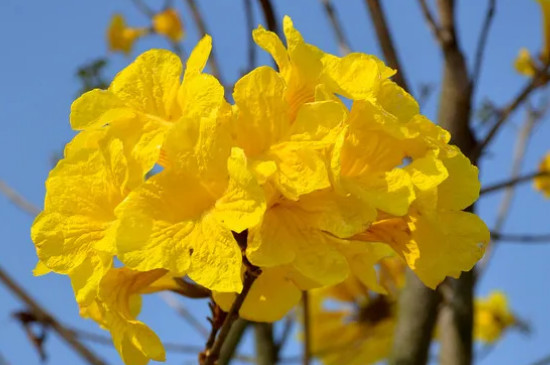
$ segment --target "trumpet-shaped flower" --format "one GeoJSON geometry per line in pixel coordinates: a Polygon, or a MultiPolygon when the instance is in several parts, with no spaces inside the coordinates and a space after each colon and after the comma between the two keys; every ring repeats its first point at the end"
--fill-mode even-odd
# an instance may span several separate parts
{"type": "Polygon", "coordinates": [[[241,276],[242,251],[231,232],[240,232],[259,223],[265,208],[264,194],[247,167],[247,161],[243,151],[230,145],[229,121],[227,117],[196,118],[180,121],[168,133],[165,144],[166,158],[168,165],[165,170],[154,176],[133,192],[128,197],[117,209],[117,215],[120,220],[117,238],[118,257],[128,267],[142,272],[158,268],[169,270],[174,275],[187,275],[196,282],[212,290],[240,292],[242,287],[241,276]]]}
{"type": "Polygon", "coordinates": [[[499,339],[506,330],[512,326],[516,325],[517,321],[514,315],[510,310],[505,293],[498,291],[493,291],[485,298],[476,299],[474,305],[474,337],[479,340],[488,343],[492,343],[499,339]]]}
{"type": "Polygon", "coordinates": [[[136,40],[147,33],[147,29],[143,28],[138,28],[128,27],[125,22],[123,16],[119,14],[115,14],[112,18],[107,34],[108,45],[110,50],[115,52],[120,51],[128,55],[131,51],[136,40]]]}
{"type": "Polygon", "coordinates": [[[96,294],[98,283],[112,264],[112,258],[116,253],[115,236],[117,226],[114,210],[130,191],[140,184],[145,174],[151,168],[149,155],[158,155],[158,140],[148,138],[147,130],[134,128],[130,123],[122,123],[118,125],[98,130],[82,132],[66,147],[65,157],[51,172],[46,183],[47,192],[43,211],[36,219],[30,232],[36,247],[39,258],[43,265],[56,272],[69,275],[78,301],[85,304],[90,302],[96,294]],[[131,137],[133,143],[123,144],[121,137],[131,137]]]}
{"type": "Polygon", "coordinates": [[[165,350],[159,338],[153,331],[137,318],[141,310],[141,294],[148,294],[166,289],[164,282],[161,286],[156,285],[156,281],[162,281],[167,274],[166,270],[156,270],[144,272],[138,272],[124,268],[110,269],[100,282],[98,297],[89,306],[81,307],[81,316],[95,320],[103,329],[110,331],[115,347],[125,364],[144,365],[148,363],[150,359],[157,361],[165,361],[165,350]]]}
{"type": "Polygon", "coordinates": [[[152,20],[153,24],[153,28],[157,34],[161,34],[169,38],[171,41],[176,42],[180,41],[183,38],[184,34],[183,26],[179,16],[176,10],[172,8],[169,8],[159,13],[155,14],[152,20]]]}

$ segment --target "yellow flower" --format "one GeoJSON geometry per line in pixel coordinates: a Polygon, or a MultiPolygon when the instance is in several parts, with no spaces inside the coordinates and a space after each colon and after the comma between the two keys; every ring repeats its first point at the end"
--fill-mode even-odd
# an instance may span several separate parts
{"type": "Polygon", "coordinates": [[[395,298],[374,293],[370,291],[356,278],[352,276],[343,282],[330,288],[315,290],[311,292],[310,318],[310,326],[312,353],[321,359],[325,365],[348,364],[355,365],[376,363],[387,358],[391,349],[396,322],[396,303],[395,298]]]}
{"type": "Polygon", "coordinates": [[[548,175],[536,177],[534,180],[534,184],[535,188],[543,193],[546,198],[550,198],[550,153],[548,153],[539,164],[539,172],[544,172],[548,173],[548,175]]]}
{"type": "MultiPolygon", "coordinates": [[[[148,141],[143,138],[141,134],[146,135],[145,131],[136,128],[128,123],[121,124],[102,129],[82,132],[66,147],[65,157],[51,172],[46,183],[47,192],[44,205],[44,210],[36,219],[31,230],[31,236],[36,246],[38,255],[42,265],[56,272],[70,275],[77,301],[84,304],[89,303],[95,296],[99,282],[105,273],[112,265],[112,258],[116,252],[115,237],[117,226],[113,210],[126,196],[129,192],[142,182],[145,173],[153,166],[146,161],[149,155],[154,155],[159,143],[153,139],[148,141]],[[122,134],[126,137],[131,136],[133,143],[124,144],[121,139],[122,134]]],[[[46,269],[40,267],[37,274],[43,273],[46,269]]]]}
{"type": "Polygon", "coordinates": [[[126,26],[123,16],[119,14],[114,14],[108,29],[107,36],[110,51],[120,51],[129,54],[136,40],[147,33],[147,30],[143,28],[134,28],[126,26]]]}
{"type": "Polygon", "coordinates": [[[165,350],[158,336],[142,322],[136,319],[141,309],[141,295],[165,290],[165,284],[157,286],[156,281],[164,281],[167,274],[166,270],[156,270],[144,272],[133,271],[126,268],[110,269],[100,282],[99,293],[95,301],[87,307],[81,307],[81,316],[92,319],[98,323],[103,329],[110,331],[114,345],[126,365],[146,365],[150,360],[165,361],[165,350]]]}
{"type": "Polygon", "coordinates": [[[232,231],[239,232],[258,224],[265,209],[264,193],[247,168],[246,158],[242,150],[230,145],[231,139],[228,127],[230,114],[218,116],[188,118],[176,124],[167,134],[165,148],[168,165],[165,170],[152,177],[132,193],[117,209],[117,216],[120,220],[117,238],[118,257],[127,267],[142,271],[163,268],[168,270],[174,275],[187,275],[196,282],[210,289],[225,292],[240,292],[242,288],[241,274],[242,256],[241,249],[233,237],[232,231]]]}
{"type": "Polygon", "coordinates": [[[533,77],[537,71],[537,67],[535,62],[532,58],[528,50],[524,48],[521,48],[519,53],[514,63],[514,66],[517,72],[525,76],[533,77]]]}
{"type": "Polygon", "coordinates": [[[509,309],[507,300],[505,294],[499,291],[492,291],[487,298],[476,299],[474,305],[474,339],[489,343],[493,343],[501,337],[505,330],[517,323],[515,316],[509,309]]]}
{"type": "Polygon", "coordinates": [[[152,20],[153,24],[153,28],[156,33],[164,35],[174,42],[178,42],[183,38],[184,32],[182,23],[178,14],[175,9],[169,8],[159,13],[155,14],[152,20]]]}

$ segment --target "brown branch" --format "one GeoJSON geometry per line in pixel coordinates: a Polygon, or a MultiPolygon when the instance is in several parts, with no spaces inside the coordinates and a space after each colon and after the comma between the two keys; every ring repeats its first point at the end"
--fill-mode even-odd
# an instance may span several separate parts
{"type": "Polygon", "coordinates": [[[249,72],[255,68],[256,62],[256,52],[257,48],[255,44],[254,40],[252,36],[252,31],[255,27],[254,20],[254,15],[252,5],[252,0],[244,0],[244,4],[246,24],[246,36],[248,40],[247,52],[248,56],[248,60],[247,71],[242,74],[249,72]]]}
{"type": "Polygon", "coordinates": [[[517,243],[550,243],[550,234],[532,235],[534,234],[505,234],[497,232],[491,232],[491,239],[498,241],[517,243]]]}
{"type": "MultiPolygon", "coordinates": [[[[208,34],[206,24],[198,7],[195,0],[185,0],[190,10],[198,30],[201,37],[208,34]]],[[[219,80],[222,85],[224,84],[221,75],[220,69],[214,48],[212,48],[208,63],[210,67],[212,74],[219,80]]]]}
{"type": "Polygon", "coordinates": [[[280,36],[281,35],[273,6],[270,0],[259,0],[265,20],[267,24],[267,28],[271,31],[279,35],[280,36]]]}
{"type": "Polygon", "coordinates": [[[213,325],[213,330],[214,336],[210,336],[205,349],[199,356],[200,364],[203,365],[212,365],[216,364],[220,354],[221,349],[233,323],[238,317],[239,311],[252,285],[261,272],[260,268],[249,266],[245,272],[242,291],[236,297],[229,311],[226,315],[218,334],[216,335],[217,330],[213,325]]]}
{"type": "Polygon", "coordinates": [[[471,160],[477,160],[481,155],[485,149],[496,135],[498,131],[504,124],[516,109],[523,104],[531,93],[540,87],[544,86],[548,81],[548,77],[547,72],[550,64],[544,67],[543,70],[537,72],[533,77],[507,105],[500,112],[494,124],[485,137],[480,141],[477,144],[470,155],[471,160]]]}
{"type": "Polygon", "coordinates": [[[321,2],[327,15],[329,19],[337,39],[337,40],[341,55],[345,55],[351,52],[350,44],[346,37],[341,24],[338,18],[334,8],[332,4],[331,0],[321,0],[321,2]]]}
{"type": "Polygon", "coordinates": [[[149,7],[141,0],[132,0],[133,3],[136,8],[146,16],[146,17],[151,18],[155,15],[155,12],[149,7]]]}
{"type": "Polygon", "coordinates": [[[396,83],[404,89],[410,92],[405,77],[404,70],[401,66],[388,25],[386,19],[385,14],[379,0],[366,0],[369,10],[370,15],[376,31],[379,44],[381,48],[387,63],[390,67],[395,69],[399,72],[394,77],[396,83]]]}
{"type": "Polygon", "coordinates": [[[17,284],[9,275],[0,268],[0,279],[8,288],[15,295],[28,306],[29,309],[39,321],[55,331],[66,343],[88,363],[94,365],[105,365],[106,363],[102,360],[76,338],[75,337],[73,332],[64,326],[48,312],[44,309],[32,298],[26,293],[24,289],[17,284]]]}
{"type": "Polygon", "coordinates": [[[178,289],[171,290],[174,292],[189,298],[199,299],[200,298],[209,298],[212,292],[208,289],[195,283],[192,283],[182,278],[174,278],[179,287],[178,289]]]}
{"type": "Polygon", "coordinates": [[[419,0],[419,2],[421,9],[423,15],[429,27],[437,41],[441,43],[442,41],[441,33],[439,24],[436,21],[433,15],[426,2],[426,0],[419,0]]]}
{"type": "Polygon", "coordinates": [[[4,181],[0,180],[0,192],[4,195],[15,205],[23,211],[34,217],[39,214],[41,210],[37,206],[30,202],[21,195],[15,190],[6,184],[4,181]]]}
{"type": "Polygon", "coordinates": [[[473,68],[473,72],[470,81],[472,90],[472,94],[473,93],[480,76],[481,68],[485,49],[486,49],[487,40],[491,24],[494,17],[496,4],[496,0],[489,0],[488,7],[485,16],[482,28],[479,36],[478,41],[475,57],[475,62],[473,68]]]}
{"type": "Polygon", "coordinates": [[[311,361],[311,333],[309,299],[309,295],[307,291],[303,291],[302,297],[303,319],[304,332],[303,347],[303,356],[302,365],[309,365],[311,361]]]}
{"type": "Polygon", "coordinates": [[[540,172],[536,172],[525,175],[515,177],[508,180],[485,187],[480,190],[480,195],[481,195],[497,191],[503,189],[511,187],[521,183],[533,180],[535,178],[545,176],[550,176],[550,172],[546,171],[542,171],[540,172]]]}

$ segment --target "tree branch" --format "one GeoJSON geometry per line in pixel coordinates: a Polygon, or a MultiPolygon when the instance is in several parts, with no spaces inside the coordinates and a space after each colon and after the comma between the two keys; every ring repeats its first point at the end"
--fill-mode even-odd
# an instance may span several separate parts
{"type": "Polygon", "coordinates": [[[481,195],[497,191],[503,189],[511,187],[521,183],[533,180],[535,178],[545,176],[550,176],[550,172],[546,171],[542,171],[540,172],[536,172],[520,176],[515,177],[511,179],[485,187],[480,190],[480,195],[481,195]]]}
{"type": "Polygon", "coordinates": [[[246,36],[248,40],[248,50],[247,48],[248,60],[247,71],[242,73],[244,74],[253,70],[256,64],[256,48],[255,43],[251,33],[255,27],[254,20],[254,15],[252,5],[252,0],[244,0],[244,4],[246,23],[246,36]]]}
{"type": "Polygon", "coordinates": [[[484,53],[491,24],[494,17],[496,2],[495,0],[489,0],[488,7],[485,16],[483,25],[479,36],[478,43],[475,56],[475,62],[473,68],[473,72],[470,78],[471,88],[473,93],[480,76],[481,69],[484,53]]]}
{"type": "Polygon", "coordinates": [[[505,234],[497,232],[491,232],[491,239],[498,241],[510,242],[515,243],[550,243],[550,234],[542,234],[538,235],[528,234],[505,234]]]}
{"type": "MultiPolygon", "coordinates": [[[[239,318],[234,322],[224,343],[221,350],[217,365],[228,365],[233,358],[243,361],[243,355],[235,355],[239,344],[250,323],[249,321],[239,318]]],[[[253,358],[250,362],[255,363],[257,359],[253,358]]]]}
{"type": "Polygon", "coordinates": [[[184,319],[199,333],[204,337],[207,338],[210,332],[200,323],[198,319],[194,317],[192,313],[187,310],[174,296],[175,295],[165,292],[167,293],[158,293],[163,300],[169,306],[173,309],[184,319]]]}
{"type": "Polygon", "coordinates": [[[27,200],[15,190],[6,184],[4,181],[0,180],[0,192],[4,195],[15,205],[23,211],[34,217],[39,214],[41,210],[35,205],[27,200]]]}
{"type": "Polygon", "coordinates": [[[501,111],[498,115],[498,117],[494,124],[485,137],[480,141],[477,144],[470,154],[470,158],[473,160],[477,160],[481,155],[485,149],[496,135],[498,131],[508,119],[514,111],[524,103],[532,92],[541,87],[547,84],[548,80],[547,72],[550,64],[544,67],[543,70],[537,72],[532,78],[508,104],[501,111]]]}
{"type": "Polygon", "coordinates": [[[331,0],[321,0],[321,2],[327,15],[329,19],[337,39],[337,40],[341,55],[345,55],[351,52],[351,48],[347,39],[344,32],[340,22],[336,14],[333,6],[331,0]]]}
{"type": "Polygon", "coordinates": [[[421,8],[422,13],[428,25],[434,36],[439,43],[443,43],[442,42],[441,32],[439,24],[436,21],[433,15],[426,2],[426,0],[419,0],[419,4],[421,8]]]}
{"type": "Polygon", "coordinates": [[[264,16],[265,20],[267,24],[267,28],[271,31],[275,33],[280,36],[281,35],[273,6],[270,0],[259,0],[264,16]]]}
{"type": "Polygon", "coordinates": [[[29,309],[39,321],[55,331],[66,343],[88,363],[94,365],[106,365],[106,363],[84,345],[75,337],[73,332],[64,326],[48,312],[44,309],[32,298],[26,293],[24,289],[17,284],[9,275],[0,268],[0,279],[12,293],[13,293],[22,301],[27,305],[29,309]]]}
{"type": "Polygon", "coordinates": [[[396,83],[404,89],[410,92],[411,91],[408,86],[406,80],[404,70],[401,66],[386,19],[384,12],[379,0],[366,0],[370,15],[377,34],[377,38],[387,63],[390,67],[395,69],[398,71],[394,78],[396,83]]]}
{"type": "Polygon", "coordinates": [[[303,321],[304,330],[303,349],[303,356],[302,365],[309,365],[311,361],[311,336],[310,315],[309,293],[303,290],[302,297],[303,321]]]}

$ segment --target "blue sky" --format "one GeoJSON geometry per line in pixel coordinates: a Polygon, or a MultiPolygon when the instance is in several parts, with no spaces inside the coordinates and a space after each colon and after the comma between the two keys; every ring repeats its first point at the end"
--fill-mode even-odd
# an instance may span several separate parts
{"type": "MultiPolygon", "coordinates": [[[[2,166],[0,177],[36,205],[41,206],[44,194],[44,182],[51,167],[51,156],[60,152],[74,134],[68,122],[70,104],[76,97],[81,84],[75,76],[76,67],[106,54],[105,31],[112,13],[121,11],[132,25],[147,25],[147,19],[134,8],[129,0],[70,1],[5,0],[0,3],[0,38],[3,51],[0,57],[0,73],[3,84],[0,90],[0,159],[2,166]]],[[[517,314],[532,324],[533,332],[530,336],[509,332],[480,364],[527,364],[547,354],[550,335],[550,295],[547,281],[550,277],[550,245],[526,245],[507,243],[498,247],[488,269],[477,286],[477,294],[485,295],[492,289],[504,290],[517,314]]],[[[491,32],[475,105],[487,97],[498,105],[506,103],[527,80],[513,72],[512,63],[521,46],[536,52],[542,44],[541,19],[537,3],[529,0],[498,0],[498,8],[491,32]]],[[[33,219],[0,196],[0,264],[51,312],[72,326],[99,332],[94,324],[80,318],[67,278],[55,275],[36,278],[30,273],[37,259],[28,233],[33,219]]],[[[422,83],[432,83],[437,86],[441,75],[441,56],[425,24],[415,1],[384,1],[398,51],[414,93],[422,83]]],[[[200,4],[214,42],[224,80],[233,83],[246,65],[246,45],[250,32],[246,28],[241,1],[203,0],[200,4]]],[[[290,15],[307,41],[333,53],[338,53],[334,35],[318,0],[276,0],[276,12],[280,21],[284,14],[290,15]]],[[[0,353],[12,364],[39,364],[39,359],[16,321],[9,314],[24,307],[0,285],[0,353]]],[[[550,202],[534,191],[529,183],[518,188],[505,231],[520,233],[546,233],[550,231],[548,221],[550,202]]],[[[143,319],[168,342],[202,345],[204,341],[160,299],[151,296],[144,301],[143,319]]],[[[336,9],[354,50],[381,56],[363,0],[336,1],[336,9]]],[[[520,109],[502,130],[482,164],[482,183],[486,184],[505,179],[509,173],[514,141],[526,112],[520,109]]],[[[461,42],[471,64],[486,1],[463,1],[459,3],[458,20],[461,42]]],[[[523,172],[533,171],[544,153],[550,149],[550,125],[545,119],[537,126],[528,148],[523,172]]],[[[106,75],[109,79],[140,53],[150,48],[166,48],[169,44],[158,36],[139,41],[130,58],[118,54],[110,55],[106,75]]],[[[81,360],[54,336],[50,336],[46,348],[51,364],[82,364],[81,360]]],[[[183,46],[188,53],[198,39],[192,19],[182,1],[174,2],[183,17],[188,32],[183,46]]],[[[479,205],[480,214],[491,226],[502,194],[496,193],[483,198],[479,205]]],[[[111,364],[121,364],[115,351],[104,346],[92,345],[111,364]]],[[[424,113],[433,119],[437,106],[437,93],[421,106],[424,113]]],[[[194,357],[169,353],[167,364],[194,363],[194,357]]],[[[205,302],[185,301],[186,305],[197,313],[206,314],[205,302]]],[[[266,54],[259,50],[259,64],[271,64],[266,54]]],[[[241,352],[251,352],[253,347],[249,338],[241,352]]],[[[293,343],[286,353],[295,355],[300,349],[293,343]]],[[[263,23],[257,7],[255,23],[263,23]]],[[[151,7],[162,2],[150,0],[151,7]]],[[[540,101],[539,93],[532,103],[540,101]]]]}

